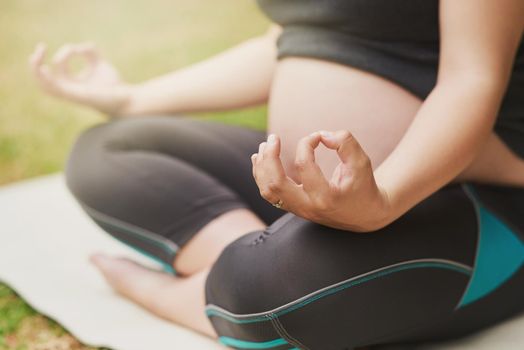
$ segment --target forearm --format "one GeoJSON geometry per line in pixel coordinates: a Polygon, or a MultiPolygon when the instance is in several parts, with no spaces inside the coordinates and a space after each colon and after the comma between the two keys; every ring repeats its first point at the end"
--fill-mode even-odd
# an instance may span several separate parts
{"type": "Polygon", "coordinates": [[[267,100],[276,62],[276,43],[277,29],[273,29],[265,35],[247,41],[235,47],[221,53],[209,59],[138,85],[131,87],[129,100],[122,111],[122,115],[140,115],[156,113],[174,113],[234,109],[260,104],[267,100]]]}
{"type": "Polygon", "coordinates": [[[392,153],[375,172],[377,182],[388,193],[392,209],[388,221],[394,220],[422,200],[455,178],[472,160],[491,132],[504,90],[503,82],[476,79],[463,79],[457,78],[438,85],[424,103],[412,124],[401,141],[392,153]]]}

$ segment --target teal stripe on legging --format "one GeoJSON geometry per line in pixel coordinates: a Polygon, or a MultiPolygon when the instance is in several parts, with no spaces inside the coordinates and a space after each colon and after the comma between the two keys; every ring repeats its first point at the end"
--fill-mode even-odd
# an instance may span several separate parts
{"type": "Polygon", "coordinates": [[[227,346],[231,346],[240,349],[266,349],[282,345],[288,344],[286,340],[280,338],[269,341],[263,342],[256,342],[241,340],[224,336],[219,337],[219,342],[227,346]]]}
{"type": "Polygon", "coordinates": [[[479,239],[473,275],[458,307],[463,307],[472,303],[488,295],[498,288],[508,280],[524,265],[524,244],[517,235],[510,227],[484,207],[476,197],[473,188],[468,187],[471,197],[476,209],[479,222],[479,239]]]}
{"type": "MultiPolygon", "coordinates": [[[[122,225],[116,225],[119,220],[100,213],[84,204],[82,204],[88,213],[96,220],[100,221],[103,225],[107,225],[113,229],[121,232],[128,233],[139,239],[144,240],[157,246],[171,254],[176,256],[177,250],[172,249],[161,242],[148,237],[143,234],[139,234],[122,225]]],[[[157,257],[113,235],[109,235],[113,238],[149,258],[161,264],[165,272],[170,274],[177,275],[177,273],[174,267],[157,257]]]]}
{"type": "Polygon", "coordinates": [[[267,321],[273,318],[278,317],[306,305],[319,299],[357,285],[385,276],[407,270],[425,268],[432,268],[448,270],[460,273],[469,276],[471,275],[471,271],[464,267],[458,266],[455,264],[443,262],[431,262],[408,262],[403,265],[391,267],[347,282],[324,291],[298,303],[291,305],[288,307],[277,312],[273,312],[259,316],[244,318],[236,318],[232,316],[215,309],[207,309],[206,312],[207,316],[217,316],[238,324],[259,322],[263,321],[267,321]]]}
{"type": "Polygon", "coordinates": [[[168,264],[164,261],[153,255],[133,245],[132,245],[125,241],[114,236],[110,235],[113,238],[124,244],[132,249],[145,256],[157,262],[158,263],[162,266],[164,271],[168,273],[173,275],[177,275],[177,273],[173,266],[172,266],[168,264]]]}

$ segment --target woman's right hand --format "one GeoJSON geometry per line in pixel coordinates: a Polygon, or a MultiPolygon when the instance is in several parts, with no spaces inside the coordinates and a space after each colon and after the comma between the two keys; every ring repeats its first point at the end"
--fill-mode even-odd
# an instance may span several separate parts
{"type": "Polygon", "coordinates": [[[30,57],[30,64],[32,71],[43,90],[49,94],[94,108],[111,116],[119,116],[123,114],[130,98],[131,87],[122,81],[117,71],[110,62],[103,59],[93,44],[88,43],[64,45],[57,51],[50,65],[44,63],[47,49],[45,44],[40,43],[30,57]],[[70,63],[73,58],[83,58],[86,64],[84,69],[76,74],[71,71],[70,63]]]}

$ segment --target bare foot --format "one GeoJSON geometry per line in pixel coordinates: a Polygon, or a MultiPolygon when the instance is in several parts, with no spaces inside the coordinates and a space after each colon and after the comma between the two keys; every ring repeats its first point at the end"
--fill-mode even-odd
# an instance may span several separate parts
{"type": "Polygon", "coordinates": [[[143,266],[129,259],[121,257],[112,257],[102,254],[95,254],[90,257],[90,261],[100,270],[108,283],[115,291],[160,317],[167,319],[216,339],[216,334],[205,314],[204,308],[205,306],[204,287],[208,269],[186,278],[178,278],[160,271],[154,270],[143,266]]]}
{"type": "Polygon", "coordinates": [[[123,257],[113,257],[102,254],[95,254],[90,256],[90,261],[99,269],[110,286],[117,292],[128,298],[138,302],[150,298],[152,292],[160,290],[175,282],[176,278],[165,273],[148,268],[130,259],[123,257]]]}

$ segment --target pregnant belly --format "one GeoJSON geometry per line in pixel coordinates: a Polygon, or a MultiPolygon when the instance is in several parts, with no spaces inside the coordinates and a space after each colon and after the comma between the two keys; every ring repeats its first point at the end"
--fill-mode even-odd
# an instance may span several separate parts
{"type": "MultiPolygon", "coordinates": [[[[292,57],[279,61],[274,77],[269,104],[269,114],[268,129],[282,138],[282,160],[289,175],[296,179],[293,164],[297,142],[302,137],[317,130],[334,130],[347,129],[355,136],[370,157],[374,167],[378,166],[393,149],[408,127],[421,104],[418,98],[392,82],[372,74],[353,68],[329,62],[313,59],[292,57]]],[[[326,176],[330,176],[338,161],[335,153],[321,146],[316,153],[316,159],[326,176]]]]}

